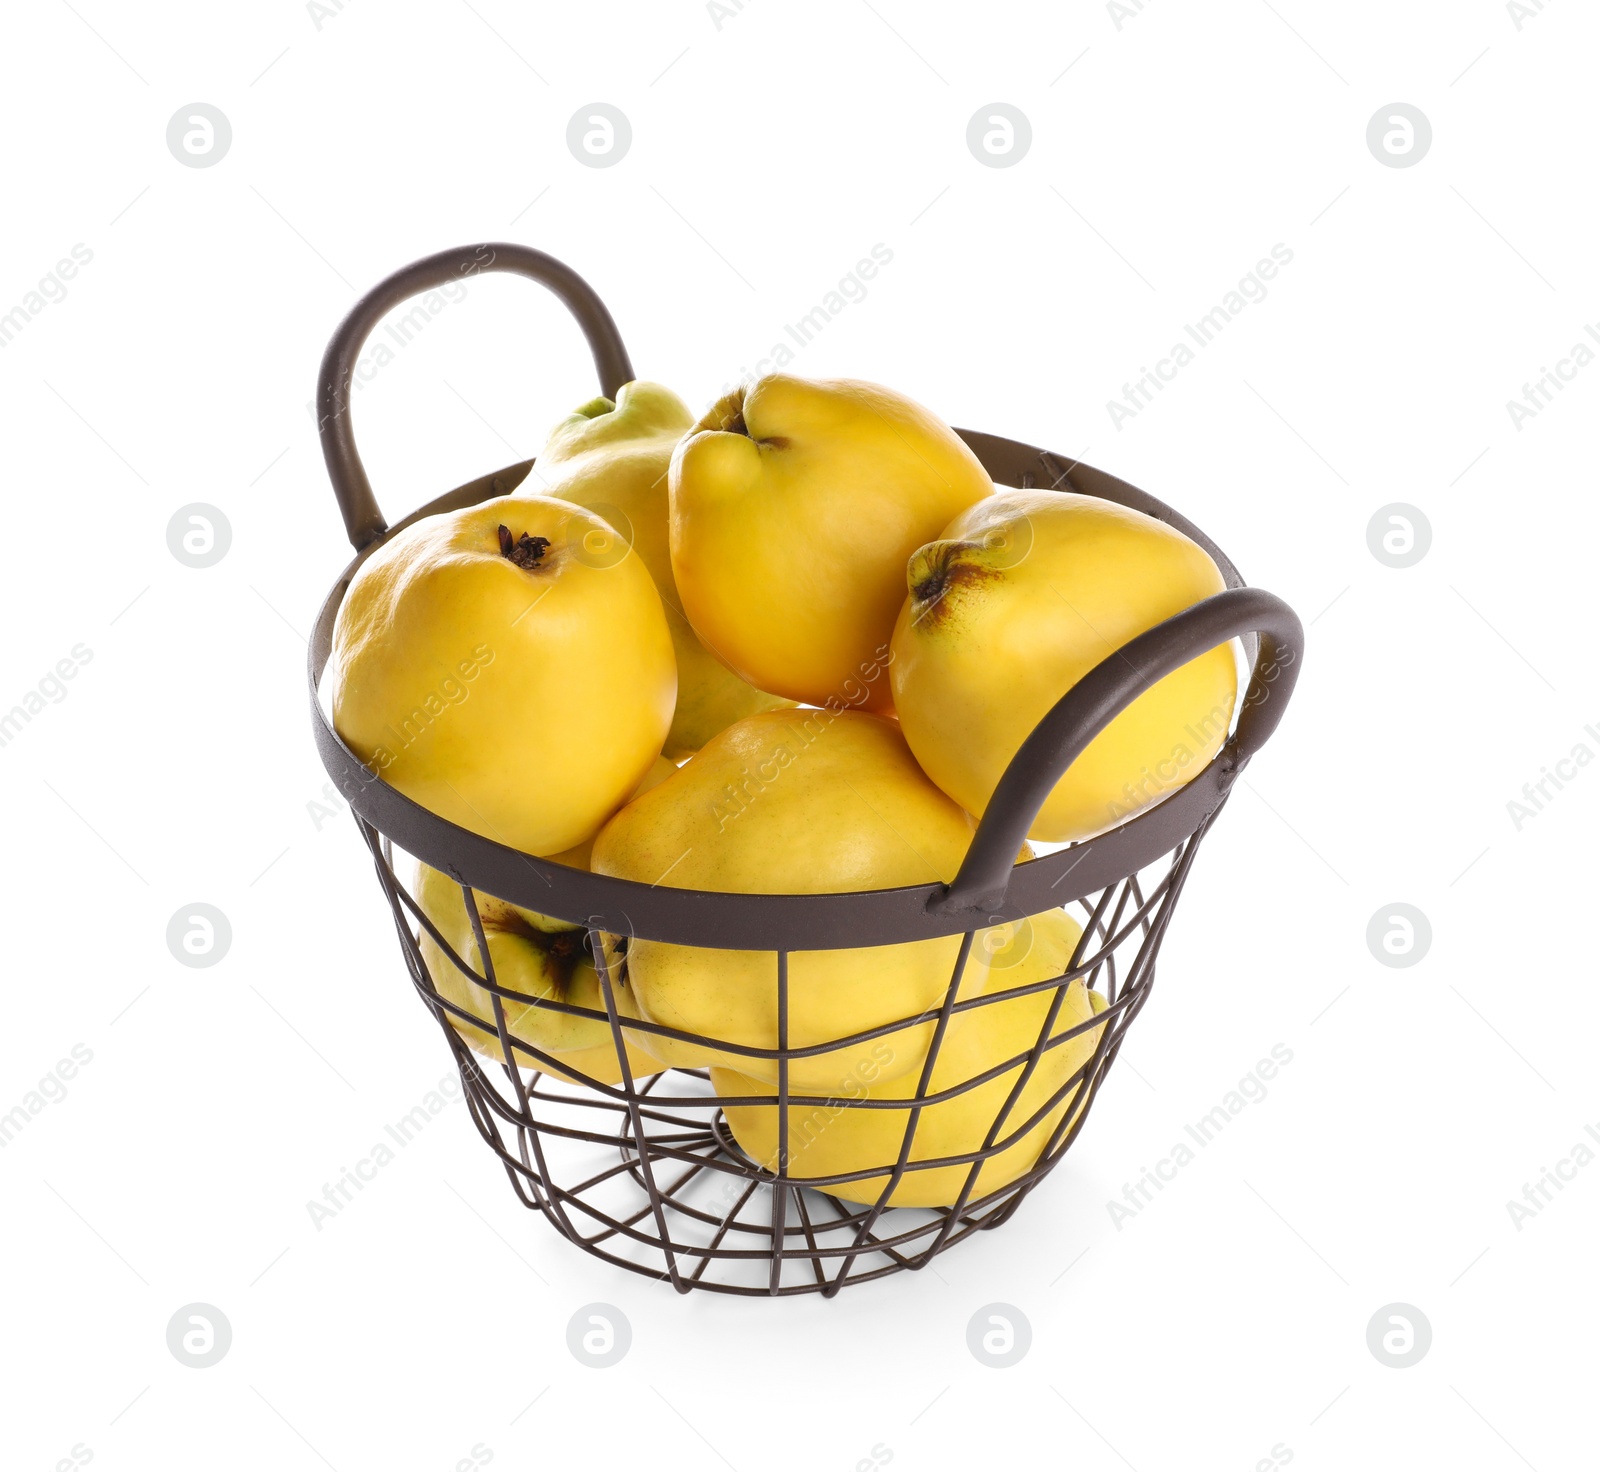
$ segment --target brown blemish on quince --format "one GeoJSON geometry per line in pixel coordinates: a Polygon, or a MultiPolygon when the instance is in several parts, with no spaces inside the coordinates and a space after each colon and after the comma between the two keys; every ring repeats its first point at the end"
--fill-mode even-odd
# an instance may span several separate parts
{"type": "Polygon", "coordinates": [[[975,541],[952,541],[941,545],[929,559],[925,570],[910,587],[913,606],[913,624],[925,629],[938,628],[954,617],[959,600],[956,596],[964,589],[981,585],[998,577],[999,572],[970,559],[965,554],[982,548],[985,544],[975,541]]]}

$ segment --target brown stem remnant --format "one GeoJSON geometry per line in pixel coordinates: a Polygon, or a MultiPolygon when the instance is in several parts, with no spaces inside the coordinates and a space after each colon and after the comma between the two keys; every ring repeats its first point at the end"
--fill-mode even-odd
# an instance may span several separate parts
{"type": "Polygon", "coordinates": [[[500,524],[497,529],[500,553],[515,565],[526,570],[531,570],[540,566],[542,558],[551,544],[548,538],[523,533],[520,538],[514,541],[512,534],[504,524],[500,524]]]}
{"type": "Polygon", "coordinates": [[[959,553],[961,543],[942,543],[925,558],[922,574],[911,585],[910,591],[914,602],[921,604],[935,604],[942,598],[952,579],[952,566],[959,553]]]}

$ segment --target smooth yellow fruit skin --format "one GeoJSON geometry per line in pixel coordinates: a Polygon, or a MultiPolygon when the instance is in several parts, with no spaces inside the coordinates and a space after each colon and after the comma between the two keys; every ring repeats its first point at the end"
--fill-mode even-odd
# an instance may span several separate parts
{"type": "MultiPolygon", "coordinates": [[[[788,1173],[806,1180],[882,1167],[882,1173],[819,1188],[843,1200],[871,1204],[881,1196],[902,1148],[911,1110],[850,1108],[849,1099],[911,1100],[917,1092],[921,1069],[886,1082],[868,1077],[830,1103],[789,1107],[788,1173]]],[[[928,1090],[929,1095],[953,1088],[1031,1050],[1043,1028],[1056,992],[1047,990],[954,1013],[940,1046],[928,1090]]],[[[1020,1062],[997,1077],[921,1110],[909,1159],[913,1163],[980,1151],[1024,1064],[1020,1062]]],[[[986,992],[994,994],[1065,974],[1082,927],[1060,910],[1032,917],[996,953],[986,992]],[[1026,937],[1032,944],[1020,957],[1018,943],[1026,937]]],[[[1092,1056],[1104,1029],[1095,1027],[1044,1052],[995,1139],[997,1145],[1012,1137],[1092,1056]]],[[[1010,1184],[1033,1167],[1066,1111],[1082,1094],[1082,1080],[1035,1125],[983,1163],[968,1201],[975,1201],[1010,1184]]],[[[970,1163],[905,1172],[888,1202],[896,1206],[949,1206],[959,1198],[971,1170],[970,1163]]],[[[776,1105],[726,1105],[728,1123],[741,1148],[770,1170],[777,1167],[778,1111],[776,1105]]],[[[1058,1037],[1102,1011],[1106,1002],[1077,979],[1068,984],[1050,1036],[1058,1037]]],[[[713,1068],[710,1076],[718,1094],[726,1099],[772,1094],[770,1085],[727,1069],[713,1068]]]]}
{"type": "MultiPolygon", "coordinates": [[[[552,861],[587,872],[590,868],[595,834],[583,842],[565,851],[547,856],[552,861]]],[[[664,756],[658,756],[645,776],[630,796],[629,800],[658,785],[677,770],[677,763],[664,756]]],[[[552,920],[551,925],[559,925],[564,922],[552,920]]]]}
{"type": "Polygon", "coordinates": [[[694,423],[694,415],[674,393],[659,384],[634,380],[621,388],[615,403],[603,397],[587,402],[557,425],[537,459],[533,474],[546,482],[538,493],[586,507],[606,519],[639,556],[655,582],[665,610],[678,668],[678,699],[663,751],[671,758],[697,750],[713,735],[744,716],[790,703],[749,686],[703,646],[684,614],[671,565],[668,531],[668,469],[674,447],[694,423]]]}
{"type": "MultiPolygon", "coordinates": [[[[908,597],[894,629],[890,670],[897,712],[907,741],[932,780],[973,814],[982,815],[1006,766],[1038,722],[1080,678],[1128,640],[1224,588],[1223,576],[1206,552],[1182,533],[1138,512],[1073,493],[1004,490],[955,519],[936,542],[920,549],[907,566],[908,597]]],[[[1079,840],[1104,831],[1178,789],[1202,770],[1226,738],[1237,693],[1235,657],[1231,642],[1201,655],[1139,696],[1101,732],[1056,785],[1028,834],[1046,843],[1079,840]]]]}
{"type": "Polygon", "coordinates": [[[902,600],[906,559],[958,513],[989,494],[993,486],[974,455],[949,427],[920,405],[883,387],[852,380],[813,381],[772,373],[722,399],[678,445],[671,464],[671,560],[686,613],[701,639],[746,680],[762,689],[816,705],[889,712],[890,694],[884,668],[889,638],[902,600]]]}
{"type": "MultiPolygon", "coordinates": [[[[716,737],[677,773],[626,806],[601,832],[593,847],[593,872],[649,883],[725,892],[793,894],[883,888],[947,881],[954,876],[974,831],[971,818],[926,780],[893,722],[858,712],[795,710],[750,716],[716,737]]],[[[939,1008],[954,972],[961,939],[948,937],[889,946],[792,952],[788,958],[789,1047],[809,1047],[939,1008]]],[[[643,1019],[733,1044],[777,1048],[777,957],[770,951],[714,950],[632,939],[626,942],[626,971],[643,1019]]],[[[886,1077],[916,1067],[925,1052],[933,1023],[917,1023],[878,1041],[853,1044],[789,1063],[790,1087],[811,1092],[832,1092],[886,1041],[892,1049],[886,1077]]],[[[702,1045],[644,1034],[639,1045],[672,1066],[699,1067],[718,1061],[772,1082],[777,1078],[777,1060],[752,1059],[702,1045]]],[[[962,977],[962,996],[975,994],[987,972],[987,956],[976,946],[962,977]]]]}
{"type": "MultiPolygon", "coordinates": [[[[582,930],[474,891],[498,987],[527,995],[605,1012],[605,1001],[594,965],[582,946],[582,930]]],[[[507,1031],[513,1039],[553,1056],[568,1067],[546,1067],[526,1053],[511,1050],[517,1064],[581,1083],[567,1068],[603,1084],[618,1084],[623,1076],[608,1020],[578,1017],[503,998],[507,1031]]],[[[494,994],[467,978],[422,928],[419,945],[435,988],[443,998],[484,1021],[481,1028],[450,1012],[449,1022],[475,1052],[503,1063],[505,1054],[495,1027],[494,994]]],[[[459,883],[419,862],[412,894],[457,956],[482,975],[482,960],[459,883]]],[[[635,1047],[630,1036],[627,1042],[629,1066],[634,1079],[661,1071],[661,1064],[635,1047]]],[[[631,994],[613,973],[613,992],[619,1016],[638,1018],[631,994]]]]}
{"type": "Polygon", "coordinates": [[[429,516],[397,535],[364,563],[352,581],[336,622],[330,668],[334,728],[364,763],[413,800],[461,826],[533,855],[554,854],[587,840],[639,784],[658,754],[671,722],[677,684],[673,647],[659,596],[641,558],[625,547],[614,560],[592,550],[618,541],[608,524],[580,507],[548,498],[503,497],[457,512],[429,516]],[[501,554],[497,528],[503,523],[517,542],[524,536],[549,539],[537,565],[526,569],[501,554]]]}

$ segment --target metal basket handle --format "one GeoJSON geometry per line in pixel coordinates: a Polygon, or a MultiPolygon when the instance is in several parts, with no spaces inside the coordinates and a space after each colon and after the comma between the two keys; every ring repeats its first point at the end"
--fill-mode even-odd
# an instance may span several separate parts
{"type": "Polygon", "coordinates": [[[1260,637],[1259,649],[1236,730],[1216,759],[1230,783],[1268,740],[1281,719],[1298,675],[1305,635],[1298,617],[1284,601],[1261,589],[1242,587],[1215,594],[1142,633],[1100,662],[1057,702],[1023,743],[1001,777],[959,871],[945,891],[929,900],[929,909],[942,913],[988,912],[1002,905],[1017,854],[1044,802],[1068,768],[1112,719],[1154,683],[1217,645],[1255,631],[1260,637]]]}
{"type": "Polygon", "coordinates": [[[358,300],[331,338],[319,371],[317,394],[319,433],[327,468],[351,545],[360,552],[388,528],[355,445],[350,413],[351,377],[368,335],[389,311],[415,295],[482,272],[499,271],[522,275],[549,288],[571,312],[588,340],[604,396],[614,398],[621,387],[636,376],[611,314],[595,292],[574,270],[545,253],[514,243],[486,243],[456,247],[421,259],[389,275],[358,300]]]}

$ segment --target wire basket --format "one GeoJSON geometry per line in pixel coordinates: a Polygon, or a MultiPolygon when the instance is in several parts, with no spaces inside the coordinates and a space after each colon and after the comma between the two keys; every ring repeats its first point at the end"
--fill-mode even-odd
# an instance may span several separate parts
{"type": "Polygon", "coordinates": [[[1091,467],[1013,440],[958,430],[997,485],[1075,491],[1132,508],[1177,528],[1206,549],[1223,573],[1227,588],[1130,641],[1063,694],[1009,763],[953,882],[888,890],[798,895],[735,894],[658,887],[587,873],[501,845],[425,810],[371,772],[337,735],[317,695],[340,604],[358,567],[386,538],[420,518],[512,492],[532,469],[531,459],[466,484],[424,506],[393,528],[386,525],[355,447],[350,418],[351,376],[366,338],[383,316],[410,297],[482,271],[512,271],[549,287],[585,332],[606,397],[636,377],[610,314],[589,286],[558,260],[520,245],[485,244],[441,252],[393,273],[359,301],[332,337],[320,370],[318,397],[323,454],[355,556],[323,603],[310,645],[309,674],[315,739],[327,771],[350,803],[391,908],[411,979],[454,1052],[472,1119],[524,1203],[585,1252],[674,1286],[748,1295],[835,1294],[845,1285],[923,1266],[976,1231],[1003,1224],[1078,1138],[1130,1024],[1147,1001],[1162,940],[1200,844],[1243,768],[1281,720],[1298,673],[1304,634],[1292,609],[1269,593],[1246,587],[1232,563],[1204,533],[1156,499],[1091,467]],[[1237,638],[1251,671],[1234,728],[1217,756],[1185,785],[1104,834],[1021,864],[1014,862],[1036,813],[1060,777],[1106,723],[1151,684],[1206,651],[1237,638]],[[958,937],[943,1001],[923,1012],[806,1048],[789,1046],[789,958],[796,952],[894,945],[958,937]],[[777,1046],[762,1049],[657,1025],[626,1009],[626,947],[633,939],[772,955],[777,1046]],[[478,908],[483,895],[573,924],[595,969],[604,1010],[530,996],[497,984],[478,908]],[[975,951],[1029,918],[1064,906],[1081,918],[1082,934],[1060,975],[968,996],[962,983],[975,951]],[[797,1062],[899,1034],[928,1040],[899,1097],[804,1093],[789,1082],[797,1062]],[[621,1082],[603,1082],[529,1044],[507,1022],[507,1004],[603,1021],[614,1048],[621,1082]],[[1012,1055],[970,1077],[934,1084],[941,1049],[977,1009],[1032,1002],[1039,1023],[1012,1055]],[[627,1045],[648,1032],[746,1059],[775,1079],[759,1093],[719,1097],[706,1070],[671,1069],[636,1078],[627,1045]],[[808,1131],[863,1128],[872,1111],[885,1113],[898,1146],[867,1169],[819,1174],[805,1154],[808,1131]],[[462,956],[429,919],[396,865],[397,848],[459,883],[474,942],[462,956]],[[969,1098],[986,1104],[950,1153],[929,1153],[938,1111],[969,1098]],[[435,948],[488,1003],[477,1012],[440,992],[423,946],[435,948]],[[735,1138],[728,1111],[771,1122],[774,1151],[756,1159],[735,1138]],[[957,1183],[950,1205],[904,1205],[924,1171],[957,1183]],[[1072,986],[1094,992],[1092,1016],[1065,1023],[1072,986]],[[473,1051],[463,1027],[494,1055],[473,1051]]]}

